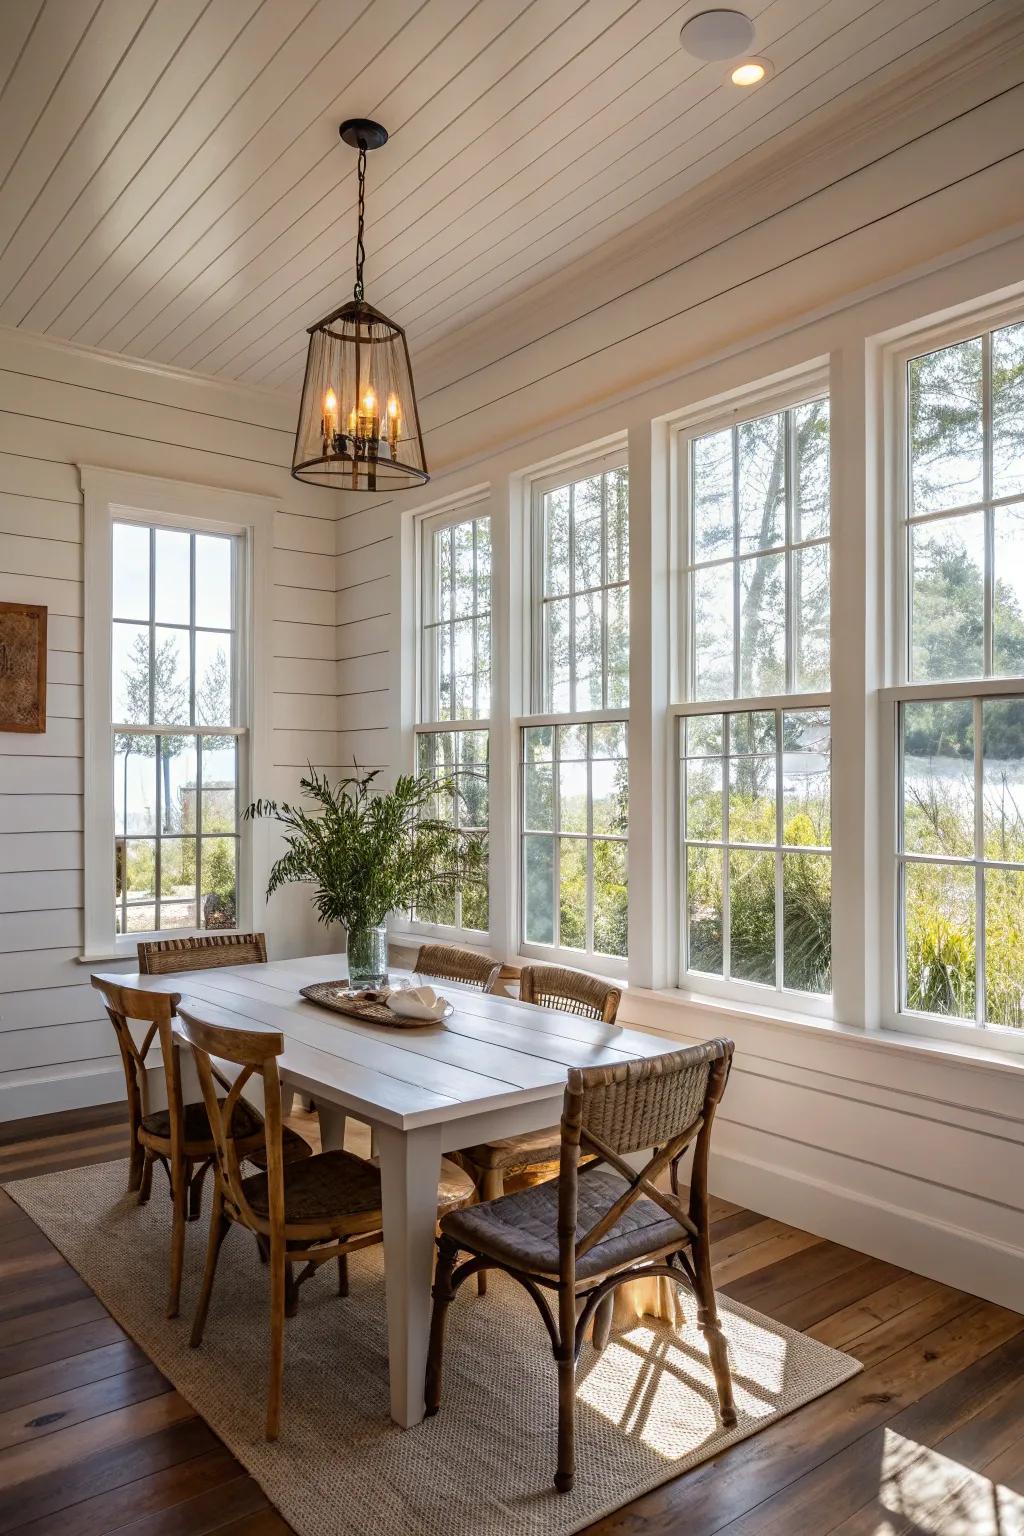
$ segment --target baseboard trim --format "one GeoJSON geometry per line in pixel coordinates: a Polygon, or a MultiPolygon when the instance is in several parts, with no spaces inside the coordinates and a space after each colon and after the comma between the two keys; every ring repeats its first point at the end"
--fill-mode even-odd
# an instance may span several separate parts
{"type": "Polygon", "coordinates": [[[39,1077],[13,1073],[10,1078],[0,1081],[0,1123],[121,1101],[127,1096],[121,1067],[105,1066],[93,1071],[84,1070],[81,1064],[70,1070],[39,1077]]]}
{"type": "Polygon", "coordinates": [[[788,1168],[753,1160],[736,1153],[711,1153],[710,1185],[715,1195],[768,1216],[1009,1308],[1020,1311],[1024,1287],[1024,1248],[1013,1248],[978,1233],[962,1230],[902,1207],[883,1202],[788,1168]]]}

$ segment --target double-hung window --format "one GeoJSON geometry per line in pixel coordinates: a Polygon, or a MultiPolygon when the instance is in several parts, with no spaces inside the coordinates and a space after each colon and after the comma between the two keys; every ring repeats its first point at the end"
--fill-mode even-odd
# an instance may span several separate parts
{"type": "Polygon", "coordinates": [[[830,587],[829,401],[824,394],[813,392],[744,418],[704,422],[680,434],[682,590],[681,700],[677,706],[681,845],[681,969],[685,985],[711,991],[750,986],[821,996],[831,991],[831,867],[829,637],[830,587]]]}
{"type": "Polygon", "coordinates": [[[82,466],[86,516],[85,715],[85,945],[88,958],[132,952],[139,936],[247,929],[257,919],[266,879],[264,848],[255,858],[252,833],[240,816],[256,780],[262,789],[268,769],[266,688],[269,623],[261,605],[268,591],[274,503],[246,494],[82,466]]]}
{"type": "Polygon", "coordinates": [[[897,359],[897,398],[901,405],[898,503],[901,511],[896,684],[889,693],[895,704],[897,1004],[910,1019],[924,1015],[980,1026],[1024,1028],[1024,322],[950,338],[948,344],[897,359]]]}
{"type": "MultiPolygon", "coordinates": [[[[426,519],[420,526],[420,587],[419,694],[416,746],[416,771],[431,774],[438,786],[431,813],[466,832],[487,834],[489,823],[489,775],[491,675],[491,528],[489,516],[465,508],[426,519]]],[[[476,884],[465,889],[443,893],[420,905],[411,918],[418,926],[483,934],[489,929],[488,889],[476,884]]]]}
{"type": "Polygon", "coordinates": [[[628,952],[629,487],[627,466],[619,454],[533,484],[530,513],[532,591],[531,614],[531,714],[519,723],[521,947],[524,954],[623,972],[628,952]]]}

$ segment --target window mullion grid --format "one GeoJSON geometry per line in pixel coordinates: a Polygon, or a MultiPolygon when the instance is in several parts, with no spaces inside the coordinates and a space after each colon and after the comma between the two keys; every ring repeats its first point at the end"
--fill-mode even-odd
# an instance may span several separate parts
{"type": "Polygon", "coordinates": [[[575,607],[576,595],[575,572],[575,483],[569,485],[568,585],[569,621],[569,638],[568,657],[570,714],[576,711],[576,660],[575,637],[575,607]]]}
{"type": "Polygon", "coordinates": [[[454,527],[449,531],[448,552],[449,574],[449,699],[448,703],[449,713],[448,718],[453,721],[456,717],[455,696],[456,690],[455,637],[455,551],[456,541],[454,527]]]}
{"type": "Polygon", "coordinates": [[[592,724],[587,724],[585,728],[586,744],[586,887],[586,939],[587,953],[592,955],[594,951],[594,869],[592,767],[592,724]]]}
{"type": "Polygon", "coordinates": [[[608,473],[602,473],[601,482],[600,572],[601,592],[601,708],[606,709],[608,705],[608,554],[607,546],[608,532],[608,473]]]}
{"type": "Polygon", "coordinates": [[[775,952],[776,990],[782,991],[784,971],[783,903],[784,899],[783,862],[783,767],[782,741],[783,713],[781,708],[775,711],[775,779],[776,821],[774,862],[775,866],[775,952]]]}
{"type": "MultiPolygon", "coordinates": [[[[201,905],[202,899],[202,854],[203,842],[202,838],[203,812],[203,741],[197,737],[196,744],[197,778],[196,811],[195,901],[195,919],[197,928],[203,928],[201,905]]],[[[236,751],[236,774],[237,772],[237,749],[236,751]]],[[[236,835],[237,833],[237,815],[236,817],[236,835]]]]}
{"type": "Polygon", "coordinates": [[[477,520],[473,519],[471,526],[472,550],[472,617],[471,628],[472,650],[472,718],[477,718],[478,712],[478,607],[477,584],[477,520]]]}
{"type": "Polygon", "coordinates": [[[792,409],[787,409],[784,414],[785,458],[784,512],[785,522],[784,540],[785,628],[785,691],[792,694],[796,689],[797,667],[797,627],[799,620],[796,585],[796,547],[797,539],[795,498],[796,472],[796,439],[792,409]]]}
{"type": "Polygon", "coordinates": [[[984,606],[983,669],[985,677],[992,677],[994,669],[994,510],[992,505],[993,483],[992,349],[992,332],[986,331],[982,338],[982,371],[983,399],[982,404],[983,448],[984,548],[984,606]]]}
{"type": "Polygon", "coordinates": [[[974,791],[975,891],[975,1022],[979,1027],[986,1027],[986,943],[984,809],[983,791],[984,783],[983,699],[979,696],[974,698],[972,705],[972,719],[974,735],[974,791]]]}
{"type": "Polygon", "coordinates": [[[552,793],[553,857],[552,861],[553,877],[553,919],[552,930],[556,946],[561,948],[560,891],[560,853],[561,831],[560,776],[560,750],[559,727],[552,726],[552,793]]]}
{"type": "MultiPolygon", "coordinates": [[[[461,733],[457,732],[452,734],[452,779],[454,796],[453,813],[453,824],[457,832],[461,831],[460,791],[461,753],[461,733]]],[[[457,885],[454,892],[454,915],[456,928],[462,929],[462,887],[457,885]]],[[[475,589],[475,523],[474,525],[474,591],[475,589]]],[[[474,706],[475,704],[475,679],[474,681],[474,706]]],[[[474,664],[475,662],[475,643],[474,645],[474,664]]]]}
{"type": "Polygon", "coordinates": [[[734,425],[731,430],[732,462],[733,530],[733,679],[732,693],[734,698],[743,691],[741,672],[741,609],[739,517],[739,493],[738,489],[739,467],[739,446],[738,427],[734,425]]]}
{"type": "Polygon", "coordinates": [[[730,850],[731,846],[730,815],[731,753],[732,716],[724,712],[722,717],[723,751],[722,767],[723,777],[723,791],[722,908],[722,936],[723,948],[722,971],[723,981],[731,979],[731,893],[730,850]]]}

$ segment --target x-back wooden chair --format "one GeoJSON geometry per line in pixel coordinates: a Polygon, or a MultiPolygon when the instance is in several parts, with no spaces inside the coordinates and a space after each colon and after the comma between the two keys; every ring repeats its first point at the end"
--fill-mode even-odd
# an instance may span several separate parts
{"type": "Polygon", "coordinates": [[[733,1042],[717,1039],[664,1056],[569,1072],[561,1124],[560,1172],[557,1182],[542,1184],[445,1216],[441,1224],[425,1391],[426,1413],[437,1413],[441,1395],[444,1325],[448,1307],[462,1283],[485,1266],[500,1267],[526,1289],[538,1307],[551,1341],[558,1372],[558,1451],[555,1487],[563,1493],[572,1489],[575,1473],[575,1370],[587,1327],[617,1286],[638,1278],[663,1275],[688,1284],[697,1297],[699,1325],[707,1342],[724,1426],[736,1423],[726,1343],[718,1318],[711,1273],[707,1173],[712,1123],[732,1066],[733,1042]],[[678,1161],[693,1143],[694,1153],[686,1208],[679,1196],[678,1161]],[[624,1158],[653,1147],[653,1154],[638,1174],[624,1158]],[[660,1189],[654,1180],[668,1168],[671,1191],[660,1189]],[[599,1161],[579,1169],[582,1151],[594,1153],[599,1161]],[[472,1256],[455,1268],[460,1250],[472,1256]]]}
{"type": "MultiPolygon", "coordinates": [[[[124,986],[116,976],[93,975],[92,983],[101,993],[116,1036],[125,1076],[130,1130],[129,1192],[137,1192],[140,1204],[150,1199],[154,1162],[159,1162],[167,1173],[173,1206],[168,1317],[178,1315],[186,1221],[199,1218],[203,1180],[214,1158],[213,1134],[202,1102],[184,1104],[179,1061],[173,1038],[173,1022],[180,999],[178,993],[145,991],[124,986]],[[154,1110],[150,1103],[147,1057],[156,1045],[160,1049],[167,1108],[154,1110]],[[128,1020],[144,1025],[141,1044],[136,1044],[128,1020]]],[[[240,1154],[258,1163],[264,1156],[263,1122],[257,1111],[243,1101],[238,1107],[232,1128],[240,1154]]],[[[293,1145],[292,1155],[310,1155],[309,1145],[292,1133],[303,1154],[293,1145]]]]}
{"type": "Polygon", "coordinates": [[[249,1229],[266,1245],[270,1278],[271,1357],[266,1426],[267,1439],[275,1439],[279,1433],[283,1376],[283,1326],[285,1316],[293,1310],[298,1286],[329,1259],[337,1260],[339,1295],[348,1293],[347,1254],[353,1250],[382,1241],[380,1174],[371,1163],[342,1150],[320,1153],[301,1163],[286,1163],[283,1157],[280,1083],[277,1059],[284,1049],[283,1035],[271,1029],[239,1028],[199,1016],[188,1002],[178,1009],[182,1030],[193,1051],[207,1111],[215,1132],[216,1179],[205,1268],[190,1340],[192,1347],[200,1346],[205,1328],[221,1245],[232,1222],[249,1229]],[[247,1177],[241,1171],[238,1143],[229,1130],[244,1085],[255,1075],[262,1079],[266,1104],[267,1171],[247,1177]],[[218,1101],[215,1059],[240,1068],[223,1103],[218,1101]],[[292,1276],[295,1262],[305,1266],[297,1280],[292,1276]]]}
{"type": "MultiPolygon", "coordinates": [[[[554,1163],[560,1156],[560,1129],[556,1126],[517,1136],[469,1147],[453,1154],[453,1158],[472,1176],[479,1201],[498,1199],[504,1192],[506,1175],[554,1163]]],[[[522,968],[519,979],[520,1001],[614,1024],[621,997],[621,990],[590,974],[559,966],[527,965],[522,968]]],[[[477,1283],[479,1294],[486,1295],[486,1270],[480,1270],[477,1283]]]]}

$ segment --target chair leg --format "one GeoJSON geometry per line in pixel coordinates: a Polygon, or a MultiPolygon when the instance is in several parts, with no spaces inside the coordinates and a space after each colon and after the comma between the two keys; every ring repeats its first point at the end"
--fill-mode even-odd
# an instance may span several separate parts
{"type": "Polygon", "coordinates": [[[702,1233],[701,1239],[695,1239],[691,1248],[698,1301],[698,1324],[706,1340],[720,1404],[720,1415],[723,1427],[733,1427],[737,1421],[726,1340],[720,1325],[711,1271],[710,1244],[702,1233]]]}
{"type": "Polygon", "coordinates": [[[202,1194],[204,1182],[211,1165],[211,1160],[207,1159],[200,1164],[198,1171],[193,1178],[191,1166],[189,1170],[189,1185],[188,1220],[193,1222],[198,1220],[201,1214],[202,1194]]]}
{"type": "Polygon", "coordinates": [[[151,1196],[152,1186],[154,1155],[147,1147],[144,1151],[143,1168],[138,1193],[138,1201],[140,1205],[148,1202],[151,1196]]]}
{"type": "Polygon", "coordinates": [[[611,1332],[614,1310],[614,1293],[610,1292],[598,1305],[595,1311],[592,1322],[592,1346],[598,1354],[604,1350],[608,1342],[611,1332]]]}
{"type": "Polygon", "coordinates": [[[223,1210],[223,1198],[218,1184],[212,1201],[208,1244],[203,1279],[190,1337],[190,1346],[195,1349],[201,1344],[206,1322],[220,1249],[230,1223],[223,1210]]]}
{"type": "Polygon", "coordinates": [[[339,1297],[349,1297],[348,1257],[346,1253],[338,1254],[337,1265],[338,1293],[339,1297]]]}
{"type": "Polygon", "coordinates": [[[184,1253],[187,1197],[188,1193],[188,1162],[176,1168],[172,1167],[172,1192],[173,1206],[171,1244],[170,1287],[166,1314],[169,1319],[178,1316],[184,1253]]]}
{"type": "Polygon", "coordinates": [[[286,1262],[284,1268],[284,1316],[291,1318],[297,1314],[298,1306],[298,1286],[294,1278],[293,1263],[286,1262]]]}
{"type": "Polygon", "coordinates": [[[558,1382],[558,1429],[557,1468],[554,1481],[556,1490],[561,1493],[569,1493],[575,1484],[575,1357],[574,1353],[576,1305],[574,1292],[563,1285],[559,1291],[559,1331],[560,1343],[556,1355],[558,1382]]]}
{"type": "Polygon", "coordinates": [[[145,1162],[145,1150],[138,1140],[136,1127],[133,1125],[131,1129],[131,1142],[129,1164],[128,1193],[134,1193],[139,1191],[143,1177],[145,1162]]]}
{"type": "Polygon", "coordinates": [[[458,1247],[449,1239],[442,1237],[439,1243],[433,1290],[433,1306],[431,1320],[424,1396],[426,1416],[434,1416],[439,1410],[442,1387],[444,1332],[448,1308],[455,1294],[452,1285],[452,1275],[458,1255],[458,1247]]]}
{"type": "Polygon", "coordinates": [[[270,1267],[271,1292],[270,1305],[270,1358],[266,1426],[266,1440],[277,1440],[280,1426],[283,1373],[284,1324],[286,1304],[286,1291],[289,1266],[284,1257],[285,1252],[283,1239],[276,1243],[272,1236],[270,1267]]]}
{"type": "MultiPolygon", "coordinates": [[[[504,1193],[504,1175],[501,1169],[485,1169],[480,1172],[477,1182],[477,1196],[479,1203],[487,1202],[501,1197],[504,1193]]],[[[477,1288],[479,1297],[487,1294],[487,1271],[482,1269],[477,1273],[477,1288]]]]}

